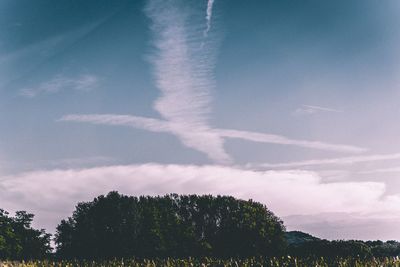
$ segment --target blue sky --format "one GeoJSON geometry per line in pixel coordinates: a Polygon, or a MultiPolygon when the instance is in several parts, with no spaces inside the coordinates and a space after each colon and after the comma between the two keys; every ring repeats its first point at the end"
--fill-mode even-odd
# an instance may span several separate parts
{"type": "Polygon", "coordinates": [[[127,194],[200,193],[227,194],[263,202],[286,222],[288,229],[304,230],[325,238],[400,239],[400,231],[396,230],[400,218],[399,165],[400,156],[399,93],[399,2],[392,0],[378,3],[371,0],[321,1],[317,0],[215,1],[151,0],[144,1],[60,0],[17,1],[3,0],[0,4],[0,207],[11,211],[26,209],[37,214],[37,225],[53,231],[57,222],[71,212],[75,203],[115,189],[127,194]]]}

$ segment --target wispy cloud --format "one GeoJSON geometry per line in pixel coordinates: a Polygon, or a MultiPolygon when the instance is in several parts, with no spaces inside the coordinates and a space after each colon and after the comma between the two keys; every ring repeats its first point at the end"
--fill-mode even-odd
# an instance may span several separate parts
{"type": "Polygon", "coordinates": [[[85,115],[75,114],[71,114],[61,117],[60,121],[89,122],[88,123],[103,125],[128,126],[128,127],[139,128],[155,132],[173,132],[169,122],[157,119],[136,116],[126,115],[104,114],[89,114],[85,115]]]}
{"type": "MultiPolygon", "coordinates": [[[[366,151],[366,149],[354,146],[327,143],[315,141],[310,141],[291,139],[283,136],[256,132],[245,131],[226,129],[209,128],[207,132],[192,132],[189,130],[188,134],[193,135],[198,135],[198,139],[202,135],[206,135],[201,138],[208,138],[208,134],[222,138],[226,138],[241,139],[254,142],[296,146],[323,150],[332,151],[352,153],[361,153],[366,151]]],[[[135,116],[107,114],[90,114],[86,115],[72,114],[61,117],[60,121],[88,122],[89,123],[107,125],[118,125],[144,129],[155,132],[165,132],[180,135],[182,130],[181,123],[177,123],[155,119],[135,116]]]]}
{"type": "Polygon", "coordinates": [[[172,128],[170,130],[187,146],[207,154],[213,160],[226,163],[232,161],[223,148],[223,139],[211,130],[208,120],[211,100],[210,92],[214,87],[214,82],[212,78],[212,71],[214,67],[213,47],[209,44],[202,45],[203,39],[201,30],[195,25],[188,23],[188,16],[176,1],[169,1],[153,0],[148,2],[146,13],[152,22],[152,29],[154,36],[154,47],[158,50],[151,56],[155,71],[154,74],[157,87],[162,94],[155,103],[154,107],[172,128]]]}
{"type": "Polygon", "coordinates": [[[213,11],[214,0],[208,0],[207,5],[206,16],[207,26],[205,32],[204,31],[204,36],[207,36],[209,31],[210,31],[211,27],[211,23],[213,11]]]}
{"type": "MultiPolygon", "coordinates": [[[[400,195],[386,195],[385,183],[376,182],[342,182],[324,183],[318,173],[307,171],[256,171],[224,166],[208,165],[204,166],[190,165],[166,165],[149,163],[134,165],[99,167],[91,168],[27,172],[8,176],[0,176],[0,200],[2,207],[10,211],[14,211],[23,208],[35,213],[41,226],[52,230],[62,218],[70,215],[77,201],[87,201],[100,194],[104,194],[111,190],[117,190],[122,193],[132,195],[155,195],[171,193],[188,194],[193,193],[198,194],[229,195],[244,199],[251,199],[264,203],[279,216],[287,216],[295,214],[303,214],[308,215],[332,212],[358,213],[368,216],[378,211],[385,215],[400,219],[400,195]]],[[[391,224],[392,229],[396,229],[398,224],[391,224]]],[[[329,232],[329,225],[325,225],[325,231],[329,232]]],[[[362,233],[357,238],[363,238],[362,233]]],[[[291,227],[297,226],[292,222],[291,227]]]]}
{"type": "Polygon", "coordinates": [[[108,17],[85,24],[68,32],[64,32],[36,42],[7,53],[3,53],[0,50],[0,89],[6,88],[11,84],[17,81],[19,82],[26,81],[26,79],[30,77],[35,70],[42,67],[47,61],[56,57],[59,52],[64,51],[70,47],[75,45],[95,31],[105,22],[111,17],[107,16],[108,17]]]}
{"type": "Polygon", "coordinates": [[[21,167],[32,167],[29,169],[38,169],[38,167],[45,166],[45,168],[76,168],[85,166],[86,167],[95,166],[99,166],[99,165],[103,166],[107,164],[112,165],[110,163],[115,164],[116,160],[114,158],[102,156],[92,156],[88,157],[68,158],[53,159],[49,160],[41,160],[33,162],[29,162],[21,167]]]}
{"type": "Polygon", "coordinates": [[[400,172],[400,167],[394,167],[390,168],[383,168],[375,169],[366,171],[362,171],[356,173],[358,174],[370,174],[387,173],[396,173],[400,172]]]}
{"type": "MultiPolygon", "coordinates": [[[[186,146],[206,154],[212,160],[219,163],[229,163],[233,160],[224,149],[224,142],[226,138],[236,138],[256,142],[290,145],[334,151],[358,153],[365,151],[365,149],[352,146],[331,144],[322,142],[298,140],[291,139],[283,136],[226,129],[217,129],[209,124],[209,117],[211,110],[211,92],[215,86],[213,75],[216,45],[214,40],[204,41],[206,37],[199,26],[189,22],[191,18],[185,8],[181,7],[178,1],[149,0],[145,12],[152,22],[151,29],[154,36],[153,44],[156,49],[150,57],[154,68],[155,83],[162,95],[155,101],[154,108],[163,118],[163,120],[136,116],[105,114],[97,114],[81,115],[75,114],[63,116],[62,121],[74,121],[110,125],[123,125],[158,132],[165,132],[173,134],[186,146]]],[[[207,4],[206,21],[206,33],[211,28],[213,1],[209,0],[207,4]]]]}
{"type": "Polygon", "coordinates": [[[347,157],[324,159],[311,160],[291,162],[285,163],[266,163],[255,165],[254,166],[270,168],[287,168],[307,166],[324,165],[348,165],[358,163],[367,162],[380,161],[400,159],[400,153],[396,153],[394,154],[385,154],[367,155],[347,157]]]}
{"type": "Polygon", "coordinates": [[[291,139],[284,136],[277,135],[264,133],[245,131],[225,129],[220,129],[216,131],[218,131],[221,136],[229,138],[236,138],[254,142],[267,143],[286,145],[292,145],[302,147],[318,149],[322,150],[343,152],[354,153],[361,153],[367,151],[367,149],[354,146],[337,144],[333,144],[324,142],[291,139]]]}
{"type": "Polygon", "coordinates": [[[19,91],[20,96],[32,98],[37,96],[41,94],[52,94],[57,93],[61,91],[68,90],[85,91],[89,91],[97,87],[99,83],[99,80],[95,75],[85,74],[78,77],[74,78],[67,77],[63,75],[58,75],[48,81],[44,82],[40,84],[36,87],[32,87],[24,88],[19,91]]]}
{"type": "Polygon", "coordinates": [[[320,112],[327,112],[340,113],[344,111],[336,109],[326,107],[311,105],[302,105],[302,106],[295,110],[294,114],[299,115],[310,114],[314,114],[320,112]]]}

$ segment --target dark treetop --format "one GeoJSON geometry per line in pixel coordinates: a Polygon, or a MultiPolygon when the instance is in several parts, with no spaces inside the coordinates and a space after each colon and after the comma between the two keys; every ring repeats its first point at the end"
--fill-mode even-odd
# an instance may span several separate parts
{"type": "Polygon", "coordinates": [[[71,217],[61,222],[57,229],[56,241],[58,254],[64,258],[87,258],[138,257],[168,257],[203,256],[225,257],[238,256],[263,255],[275,255],[284,250],[285,245],[284,226],[280,220],[262,204],[251,201],[238,200],[232,197],[220,196],[215,197],[208,195],[201,196],[193,195],[182,196],[174,194],[158,197],[130,197],[121,195],[116,192],[112,192],[105,196],[100,196],[91,202],[79,203],[71,217]]]}

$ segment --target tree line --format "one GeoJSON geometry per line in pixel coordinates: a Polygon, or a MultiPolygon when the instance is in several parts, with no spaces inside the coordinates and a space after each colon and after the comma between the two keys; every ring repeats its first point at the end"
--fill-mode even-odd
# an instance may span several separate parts
{"type": "Polygon", "coordinates": [[[274,256],[289,255],[303,257],[355,257],[366,258],[374,256],[400,256],[400,243],[393,241],[331,241],[320,239],[301,232],[286,232],[282,221],[263,204],[252,201],[239,200],[229,196],[193,195],[179,195],[175,194],[153,197],[147,196],[135,197],[122,195],[117,192],[111,192],[105,196],[102,195],[89,202],[78,203],[72,215],[59,223],[54,238],[43,230],[34,229],[31,225],[34,215],[19,210],[13,217],[3,210],[0,210],[0,259],[39,259],[53,257],[64,259],[89,259],[138,258],[189,257],[242,258],[254,256],[274,256]],[[55,241],[55,251],[50,246],[51,240],[55,241]]]}

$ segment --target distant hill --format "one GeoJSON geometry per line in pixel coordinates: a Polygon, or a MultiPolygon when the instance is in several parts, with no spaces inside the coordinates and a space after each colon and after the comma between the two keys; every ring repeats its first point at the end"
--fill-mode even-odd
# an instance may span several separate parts
{"type": "Polygon", "coordinates": [[[299,231],[289,231],[285,233],[285,234],[288,245],[299,245],[308,242],[316,241],[320,241],[322,239],[313,236],[307,233],[306,233],[299,231]]]}

